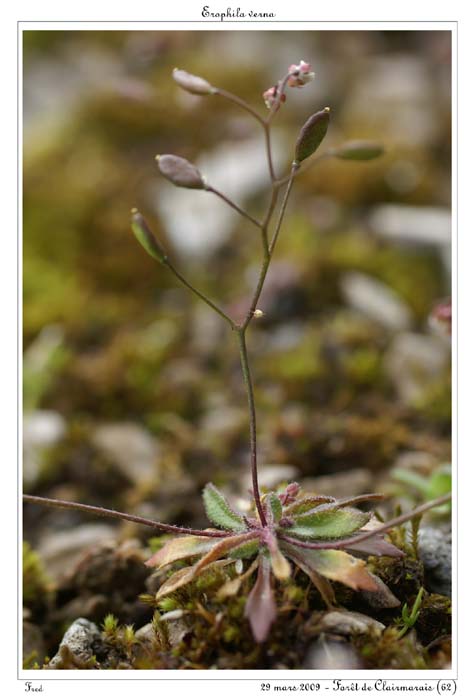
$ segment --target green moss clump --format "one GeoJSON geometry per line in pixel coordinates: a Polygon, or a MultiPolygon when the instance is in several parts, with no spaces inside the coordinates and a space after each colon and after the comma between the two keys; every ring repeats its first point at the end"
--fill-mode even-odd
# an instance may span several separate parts
{"type": "Polygon", "coordinates": [[[25,606],[30,607],[45,607],[52,594],[51,583],[46,574],[40,556],[31,547],[29,543],[25,541],[23,544],[23,601],[25,606]]]}

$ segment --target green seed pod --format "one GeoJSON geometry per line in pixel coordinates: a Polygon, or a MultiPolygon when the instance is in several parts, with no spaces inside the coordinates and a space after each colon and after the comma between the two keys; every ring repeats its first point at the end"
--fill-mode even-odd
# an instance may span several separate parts
{"type": "Polygon", "coordinates": [[[196,189],[206,189],[206,184],[204,179],[200,172],[195,166],[185,159],[174,155],[156,156],[159,169],[162,175],[172,182],[175,186],[196,189]]]}
{"type": "Polygon", "coordinates": [[[382,145],[371,141],[357,140],[355,141],[350,141],[341,145],[333,151],[334,156],[340,159],[362,161],[370,160],[378,157],[384,153],[384,149],[382,145]]]}
{"type": "Polygon", "coordinates": [[[136,209],[132,209],[131,214],[132,214],[131,225],[132,231],[139,242],[149,255],[161,263],[163,263],[167,260],[167,256],[165,252],[150,229],[142,214],[136,209]]]}
{"type": "Polygon", "coordinates": [[[317,149],[326,135],[329,123],[330,108],[327,107],[322,110],[312,115],[304,124],[300,132],[296,143],[295,156],[295,162],[299,164],[314,153],[317,149]]]}
{"type": "Polygon", "coordinates": [[[175,82],[183,89],[193,94],[202,95],[214,94],[215,90],[209,82],[202,78],[191,74],[183,70],[176,68],[173,71],[172,76],[175,82]]]}

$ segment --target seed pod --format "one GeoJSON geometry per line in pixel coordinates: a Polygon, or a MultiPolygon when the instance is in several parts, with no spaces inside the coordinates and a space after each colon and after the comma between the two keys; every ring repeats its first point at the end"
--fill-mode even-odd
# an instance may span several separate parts
{"type": "Polygon", "coordinates": [[[340,159],[364,161],[376,158],[383,154],[384,150],[383,145],[371,141],[358,140],[345,143],[334,150],[334,156],[340,159]]]}
{"type": "Polygon", "coordinates": [[[166,261],[167,257],[166,253],[150,229],[142,214],[136,209],[132,209],[131,227],[134,234],[138,241],[151,257],[162,263],[166,261]]]}
{"type": "Polygon", "coordinates": [[[176,68],[173,71],[172,76],[175,82],[183,89],[190,93],[198,95],[207,95],[212,94],[216,91],[209,82],[202,78],[191,74],[183,70],[176,68]]]}
{"type": "Polygon", "coordinates": [[[296,143],[295,156],[295,162],[300,163],[315,152],[326,135],[329,123],[329,118],[330,108],[327,107],[313,115],[305,122],[300,132],[296,143]]]}
{"type": "Polygon", "coordinates": [[[194,189],[206,189],[206,184],[204,179],[200,172],[195,166],[185,159],[174,155],[163,155],[156,157],[159,169],[162,175],[172,182],[176,186],[194,189]]]}

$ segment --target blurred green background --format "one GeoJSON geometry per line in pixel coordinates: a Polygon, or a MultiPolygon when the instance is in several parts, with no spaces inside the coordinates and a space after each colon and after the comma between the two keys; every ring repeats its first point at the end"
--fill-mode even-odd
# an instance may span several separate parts
{"type": "MultiPolygon", "coordinates": [[[[182,92],[170,78],[175,65],[243,97],[265,114],[262,93],[302,59],[311,63],[317,79],[301,90],[291,90],[275,121],[273,144],[281,172],[290,165],[297,132],[310,114],[329,105],[333,120],[323,148],[354,138],[374,139],[385,144],[385,156],[368,164],[328,160],[304,173],[295,187],[260,306],[266,315],[251,328],[249,346],[256,386],[260,459],[264,483],[281,478],[319,478],[321,490],[371,490],[390,483],[392,469],[408,469],[427,479],[450,459],[450,349],[448,340],[427,322],[435,303],[450,295],[451,189],[451,33],[446,31],[213,32],[25,31],[24,40],[24,200],[23,204],[25,487],[30,492],[112,506],[163,519],[204,525],[198,494],[209,479],[245,493],[249,455],[246,402],[236,347],[228,328],[140,250],[129,230],[130,207],[140,208],[184,275],[238,318],[246,307],[258,270],[261,248],[257,231],[210,194],[175,189],[157,173],[154,155],[173,152],[199,164],[211,182],[259,217],[268,199],[265,152],[259,125],[244,112],[218,97],[200,98],[182,92]]],[[[25,508],[25,535],[45,553],[47,534],[85,521],[84,515],[25,508]]]]}

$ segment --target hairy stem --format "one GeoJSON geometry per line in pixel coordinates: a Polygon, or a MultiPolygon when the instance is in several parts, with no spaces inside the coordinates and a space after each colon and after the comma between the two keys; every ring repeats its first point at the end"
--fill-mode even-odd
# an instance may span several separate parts
{"type": "Polygon", "coordinates": [[[321,542],[309,542],[291,537],[282,532],[278,532],[278,538],[284,541],[302,548],[318,550],[323,549],[341,549],[345,547],[351,548],[353,545],[387,532],[397,526],[404,523],[429,510],[451,501],[452,495],[449,493],[438,498],[421,505],[409,513],[404,514],[386,522],[382,526],[345,539],[338,539],[333,541],[321,542]]]}
{"type": "Polygon", "coordinates": [[[252,483],[253,493],[256,506],[262,526],[266,526],[267,522],[263,507],[261,501],[258,481],[257,466],[257,447],[256,424],[256,413],[252,380],[249,365],[245,335],[245,329],[239,329],[237,333],[242,371],[248,399],[250,422],[250,459],[252,483]]]}
{"type": "Polygon", "coordinates": [[[128,521],[167,532],[178,534],[183,534],[217,538],[227,537],[229,533],[216,530],[201,530],[177,526],[166,524],[138,516],[104,508],[80,503],[50,498],[28,495],[24,494],[22,499],[26,502],[53,507],[81,511],[98,516],[128,521]]]}

